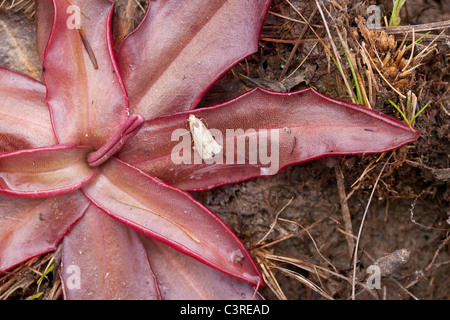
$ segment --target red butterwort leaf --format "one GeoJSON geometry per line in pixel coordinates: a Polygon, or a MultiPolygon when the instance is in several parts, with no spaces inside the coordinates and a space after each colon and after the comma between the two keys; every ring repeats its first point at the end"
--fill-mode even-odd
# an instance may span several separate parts
{"type": "Polygon", "coordinates": [[[46,198],[36,199],[29,199],[0,195],[0,270],[7,270],[24,261],[33,257],[47,252],[54,251],[71,226],[83,215],[89,204],[89,201],[80,190],[64,195],[46,198]]]}
{"type": "Polygon", "coordinates": [[[242,243],[234,234],[218,217],[205,207],[196,201],[188,194],[170,186],[112,157],[106,164],[102,166],[99,175],[83,189],[88,197],[101,209],[116,219],[142,233],[165,243],[221,271],[256,285],[260,282],[260,274],[250,255],[242,243]]]}
{"type": "Polygon", "coordinates": [[[160,297],[155,277],[147,260],[147,255],[138,235],[135,231],[113,219],[91,204],[85,214],[64,239],[62,246],[62,263],[61,274],[64,296],[67,299],[156,299],[160,297]]]}
{"type": "MultiPolygon", "coordinates": [[[[80,0],[72,3],[68,1],[54,1],[55,9],[54,21],[45,54],[43,66],[44,70],[44,78],[47,88],[47,99],[51,112],[54,129],[59,143],[75,143],[81,145],[88,145],[97,149],[104,145],[114,134],[117,126],[123,123],[128,115],[128,107],[127,100],[115,60],[111,37],[110,22],[113,11],[113,4],[107,0],[96,1],[80,0]],[[71,13],[78,16],[80,20],[78,26],[75,19],[69,19],[71,13]]],[[[46,29],[41,37],[45,39],[46,29]]]]}
{"type": "Polygon", "coordinates": [[[72,145],[56,145],[56,146],[22,150],[0,154],[0,192],[9,195],[24,197],[44,197],[57,195],[67,193],[78,189],[90,181],[97,172],[97,169],[90,167],[87,163],[86,158],[90,149],[85,147],[80,147],[72,145]]]}
{"type": "Polygon", "coordinates": [[[132,112],[141,114],[147,119],[195,107],[210,87],[229,69],[247,56],[257,51],[260,29],[271,1],[265,0],[248,1],[236,0],[191,0],[185,1],[169,0],[167,1],[150,1],[146,17],[135,31],[124,40],[118,52],[118,62],[128,93],[132,112]]]}
{"type": "Polygon", "coordinates": [[[257,300],[262,299],[254,287],[247,283],[231,277],[217,270],[211,268],[202,263],[166,246],[160,242],[147,238],[143,238],[143,242],[147,251],[150,263],[160,285],[160,290],[162,299],[169,300],[198,300],[202,299],[213,300],[239,300],[243,299],[247,300],[252,299],[257,300]]]}
{"type": "Polygon", "coordinates": [[[39,82],[14,71],[0,67],[0,95],[3,97],[0,100],[0,153],[2,152],[40,147],[57,144],[51,124],[49,111],[45,99],[46,90],[44,85],[39,82]]]}
{"type": "Polygon", "coordinates": [[[118,156],[122,160],[168,183],[189,191],[205,190],[225,184],[239,182],[254,177],[274,174],[286,166],[327,156],[378,153],[392,150],[417,139],[420,132],[391,118],[357,105],[330,98],[311,89],[290,93],[276,93],[261,89],[255,89],[235,99],[220,105],[162,117],[146,122],[141,130],[126,146],[118,156]],[[218,130],[222,138],[223,154],[217,155],[213,162],[195,163],[195,151],[190,148],[190,136],[186,129],[188,117],[192,114],[204,121],[210,129],[218,130]],[[185,159],[178,155],[181,147],[189,153],[185,159]]]}

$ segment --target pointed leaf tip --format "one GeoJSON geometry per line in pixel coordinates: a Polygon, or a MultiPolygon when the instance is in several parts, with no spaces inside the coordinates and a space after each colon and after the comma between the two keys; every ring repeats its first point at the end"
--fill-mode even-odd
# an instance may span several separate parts
{"type": "Polygon", "coordinates": [[[420,137],[420,132],[392,118],[361,106],[327,97],[310,88],[290,93],[279,93],[257,88],[223,104],[162,117],[152,120],[146,121],[142,129],[118,154],[118,158],[168,183],[189,191],[196,191],[209,189],[225,184],[235,183],[259,176],[272,175],[290,165],[329,156],[379,153],[393,150],[413,141],[420,137]],[[219,142],[223,147],[223,153],[211,161],[197,161],[189,133],[185,128],[188,117],[193,114],[208,125],[208,130],[216,133],[219,142]]]}

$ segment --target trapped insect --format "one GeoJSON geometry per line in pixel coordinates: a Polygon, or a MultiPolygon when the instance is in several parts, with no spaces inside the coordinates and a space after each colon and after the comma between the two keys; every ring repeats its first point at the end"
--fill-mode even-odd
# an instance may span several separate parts
{"type": "Polygon", "coordinates": [[[191,114],[188,119],[190,131],[194,142],[194,150],[196,150],[203,160],[207,160],[212,158],[218,154],[222,151],[222,146],[217,143],[211,133],[202,121],[191,114]]]}

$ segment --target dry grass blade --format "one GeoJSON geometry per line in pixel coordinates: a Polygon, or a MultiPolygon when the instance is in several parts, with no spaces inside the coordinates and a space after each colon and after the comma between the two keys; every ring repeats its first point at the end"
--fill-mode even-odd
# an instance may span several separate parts
{"type": "Polygon", "coordinates": [[[435,46],[432,46],[443,34],[445,31],[445,29],[441,31],[439,35],[432,40],[428,45],[428,46],[423,49],[414,59],[415,61],[419,61],[421,60],[435,48],[435,46]]]}
{"type": "MultiPolygon", "coordinates": [[[[301,42],[297,42],[294,46],[282,71],[279,77],[278,81],[281,82],[284,77],[297,50],[301,42]]],[[[308,27],[306,24],[300,33],[298,37],[299,40],[303,39],[308,27]]],[[[317,11],[317,9],[315,9],[311,14],[308,20],[308,25],[315,15],[317,11]]]]}
{"type": "MultiPolygon", "coordinates": [[[[319,282],[321,283],[325,280],[330,282],[336,285],[340,283],[336,280],[342,280],[350,284],[352,283],[352,279],[336,271],[305,261],[299,259],[266,253],[262,255],[266,261],[275,261],[280,263],[287,264],[291,265],[315,275],[319,282]]],[[[318,286],[313,282],[307,279],[307,281],[303,283],[324,297],[328,299],[334,299],[331,294],[327,293],[324,289],[318,286]],[[308,286],[312,283],[312,287],[308,286]]],[[[358,285],[365,289],[371,295],[376,299],[378,299],[376,293],[368,289],[365,283],[359,282],[358,281],[358,285]]],[[[285,273],[287,269],[287,271],[291,273],[295,273],[293,271],[283,267],[285,273]]],[[[287,274],[285,275],[293,276],[293,274],[287,274]]]]}
{"type": "MultiPolygon", "coordinates": [[[[267,250],[267,247],[273,246],[275,244],[288,239],[298,233],[291,233],[275,241],[259,246],[252,250],[261,268],[265,282],[278,299],[284,300],[286,297],[281,288],[272,270],[277,270],[290,277],[302,283],[319,294],[328,299],[332,299],[332,297],[320,287],[310,280],[298,273],[285,267],[281,267],[275,264],[274,261],[284,262],[295,265],[293,262],[300,261],[294,258],[283,257],[270,254],[267,250]]],[[[297,222],[292,221],[278,217],[281,212],[290,204],[293,198],[276,214],[276,217],[269,230],[265,235],[257,244],[259,244],[265,240],[270,232],[274,229],[277,221],[282,221],[295,224],[301,228],[301,232],[306,232],[311,239],[318,253],[326,263],[333,267],[335,274],[339,273],[333,264],[322,255],[314,239],[308,230],[309,230],[325,220],[333,214],[334,210],[328,215],[322,218],[305,228],[297,222]]],[[[316,274],[320,282],[322,275],[316,274]]],[[[315,270],[313,268],[309,270],[315,270]]]]}
{"type": "Polygon", "coordinates": [[[134,1],[140,9],[142,12],[143,13],[145,14],[146,10],[138,0],[134,0],[134,1]]]}
{"type": "Polygon", "coordinates": [[[360,240],[364,224],[368,211],[371,202],[376,188],[379,181],[383,172],[390,160],[393,154],[394,153],[391,153],[384,164],[372,188],[372,192],[371,193],[366,207],[364,212],[359,230],[356,241],[354,254],[353,255],[353,265],[352,288],[352,293],[351,297],[353,301],[355,299],[356,277],[356,271],[357,259],[358,255],[357,253],[360,240]]]}
{"type": "Polygon", "coordinates": [[[316,42],[312,47],[311,49],[302,61],[296,68],[296,69],[291,72],[288,76],[281,80],[281,82],[283,82],[287,80],[295,74],[301,67],[311,54],[314,50],[316,47],[318,42],[316,42]]]}
{"type": "Polygon", "coordinates": [[[286,205],[283,206],[277,213],[274,220],[271,225],[269,231],[256,243],[256,247],[257,246],[263,242],[269,235],[272,231],[277,223],[278,217],[281,213],[282,212],[283,212],[286,207],[288,207],[293,200],[295,198],[291,198],[286,205]]]}
{"type": "Polygon", "coordinates": [[[286,268],[278,267],[275,268],[279,270],[284,274],[293,278],[302,283],[311,289],[325,298],[329,300],[333,300],[333,298],[321,288],[318,286],[316,284],[300,274],[294,271],[290,270],[286,268]]]}
{"type": "Polygon", "coordinates": [[[252,250],[260,250],[274,245],[278,243],[286,240],[294,236],[299,233],[306,232],[307,232],[310,237],[312,238],[311,236],[308,231],[319,224],[324,221],[331,216],[334,212],[334,209],[332,212],[320,219],[316,221],[312,224],[306,228],[301,225],[300,223],[293,221],[277,217],[274,222],[271,226],[270,229],[261,240],[259,240],[257,244],[258,246],[254,249],[252,250]],[[273,241],[272,242],[261,245],[259,245],[262,241],[266,239],[270,232],[272,231],[276,224],[277,220],[287,222],[295,225],[301,228],[301,230],[299,231],[289,233],[285,235],[280,238],[273,241]]]}
{"type": "Polygon", "coordinates": [[[274,265],[271,261],[268,260],[263,258],[263,256],[257,256],[257,260],[260,267],[261,268],[264,281],[271,290],[279,300],[287,300],[287,299],[276,278],[272,271],[272,269],[274,265]]]}
{"type": "MultiPolygon", "coordinates": [[[[379,161],[379,159],[373,159],[366,167],[363,172],[360,176],[351,186],[352,188],[356,185],[360,182],[361,182],[365,175],[375,168],[376,167],[375,163],[379,161]]],[[[350,198],[350,194],[353,193],[354,190],[352,189],[352,192],[348,195],[346,199],[348,200],[350,198]]]]}
{"type": "Polygon", "coordinates": [[[450,20],[445,20],[447,21],[442,21],[438,22],[421,24],[411,25],[392,27],[385,27],[381,29],[390,34],[404,34],[409,33],[413,31],[418,32],[422,32],[426,31],[443,29],[450,28],[450,20]]]}
{"type": "Polygon", "coordinates": [[[317,33],[314,29],[312,25],[310,25],[306,18],[302,15],[300,11],[298,11],[296,7],[292,5],[292,3],[288,0],[285,1],[292,7],[292,8],[302,19],[309,27],[312,32],[314,33],[318,40],[308,39],[294,40],[290,42],[285,42],[288,43],[294,43],[301,42],[314,41],[312,42],[320,41],[325,49],[328,53],[330,57],[334,57],[333,56],[331,52],[327,46],[325,45],[324,41],[328,41],[332,39],[322,39],[317,33]]]}
{"type": "Polygon", "coordinates": [[[12,0],[3,0],[0,4],[0,9],[9,10],[13,10],[14,12],[18,12],[20,11],[24,13],[30,18],[32,18],[35,14],[35,9],[36,9],[34,0],[18,0],[20,1],[12,0]]]}
{"type": "MultiPolygon", "coordinates": [[[[271,254],[267,253],[261,253],[260,256],[265,261],[269,261],[271,265],[270,269],[276,269],[283,273],[283,274],[293,278],[308,287],[322,296],[327,299],[333,300],[332,296],[312,281],[303,276],[297,272],[294,271],[287,268],[278,266],[274,264],[274,261],[280,262],[284,264],[289,264],[310,272],[315,273],[319,280],[322,278],[329,278],[326,274],[317,269],[313,266],[303,262],[297,259],[286,257],[271,254]]],[[[279,291],[274,292],[277,296],[280,291],[282,292],[280,287],[279,291]]],[[[267,285],[273,286],[272,281],[267,285]]]]}
{"type": "MultiPolygon", "coordinates": [[[[353,91],[350,85],[346,75],[344,74],[344,70],[341,62],[339,57],[339,53],[335,44],[328,26],[327,19],[326,19],[320,4],[318,0],[315,0],[316,4],[321,16],[328,35],[332,48],[333,48],[334,56],[330,55],[336,63],[345,85],[347,89],[347,91],[351,98],[354,103],[356,102],[354,97],[352,93],[353,91]]],[[[290,3],[289,0],[288,3],[290,3]]]]}
{"type": "MultiPolygon", "coordinates": [[[[406,96],[397,90],[386,78],[373,61],[371,61],[372,63],[372,65],[378,73],[379,75],[389,87],[401,97],[401,98],[406,99],[406,96]]],[[[369,55],[369,54],[366,48],[362,46],[360,46],[362,50],[364,50],[367,55],[369,55]]]]}
{"type": "MultiPolygon", "coordinates": [[[[345,232],[348,234],[353,235],[353,231],[350,212],[347,201],[347,198],[345,190],[344,177],[339,165],[335,166],[335,174],[337,182],[338,191],[340,199],[342,216],[344,221],[345,232]]],[[[351,257],[354,250],[355,244],[354,238],[350,236],[346,236],[347,246],[348,244],[348,249],[350,257],[351,257]]]]}

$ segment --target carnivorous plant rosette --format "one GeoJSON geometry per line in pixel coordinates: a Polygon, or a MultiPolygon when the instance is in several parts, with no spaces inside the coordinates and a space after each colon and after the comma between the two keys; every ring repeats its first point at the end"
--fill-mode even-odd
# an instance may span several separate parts
{"type": "MultiPolygon", "coordinates": [[[[215,81],[242,59],[256,51],[262,23],[271,1],[211,0],[151,0],[145,17],[137,29],[124,40],[116,53],[113,46],[110,27],[114,3],[107,0],[37,0],[37,33],[38,49],[43,65],[44,84],[4,67],[0,68],[0,247],[0,270],[6,271],[32,257],[61,248],[61,275],[64,297],[68,299],[250,299],[263,283],[258,267],[241,241],[215,214],[191,197],[187,191],[208,189],[276,172],[289,165],[330,155],[377,153],[395,149],[418,138],[419,133],[395,120],[359,106],[327,97],[311,89],[288,93],[278,93],[255,89],[237,98],[217,106],[195,109],[198,103],[215,81]],[[227,155],[227,162],[177,163],[173,162],[173,151],[179,142],[171,137],[174,131],[185,128],[191,114],[223,134],[223,153],[227,155]],[[265,138],[267,151],[277,155],[277,166],[274,172],[267,171],[269,164],[263,161],[240,163],[229,159],[239,155],[237,150],[229,151],[235,140],[247,136],[249,131],[261,141],[265,138]],[[71,22],[78,9],[80,22],[74,28],[71,22]],[[233,130],[234,136],[226,136],[227,130],[233,130]]],[[[189,144],[190,156],[197,152],[189,144]]]]}

